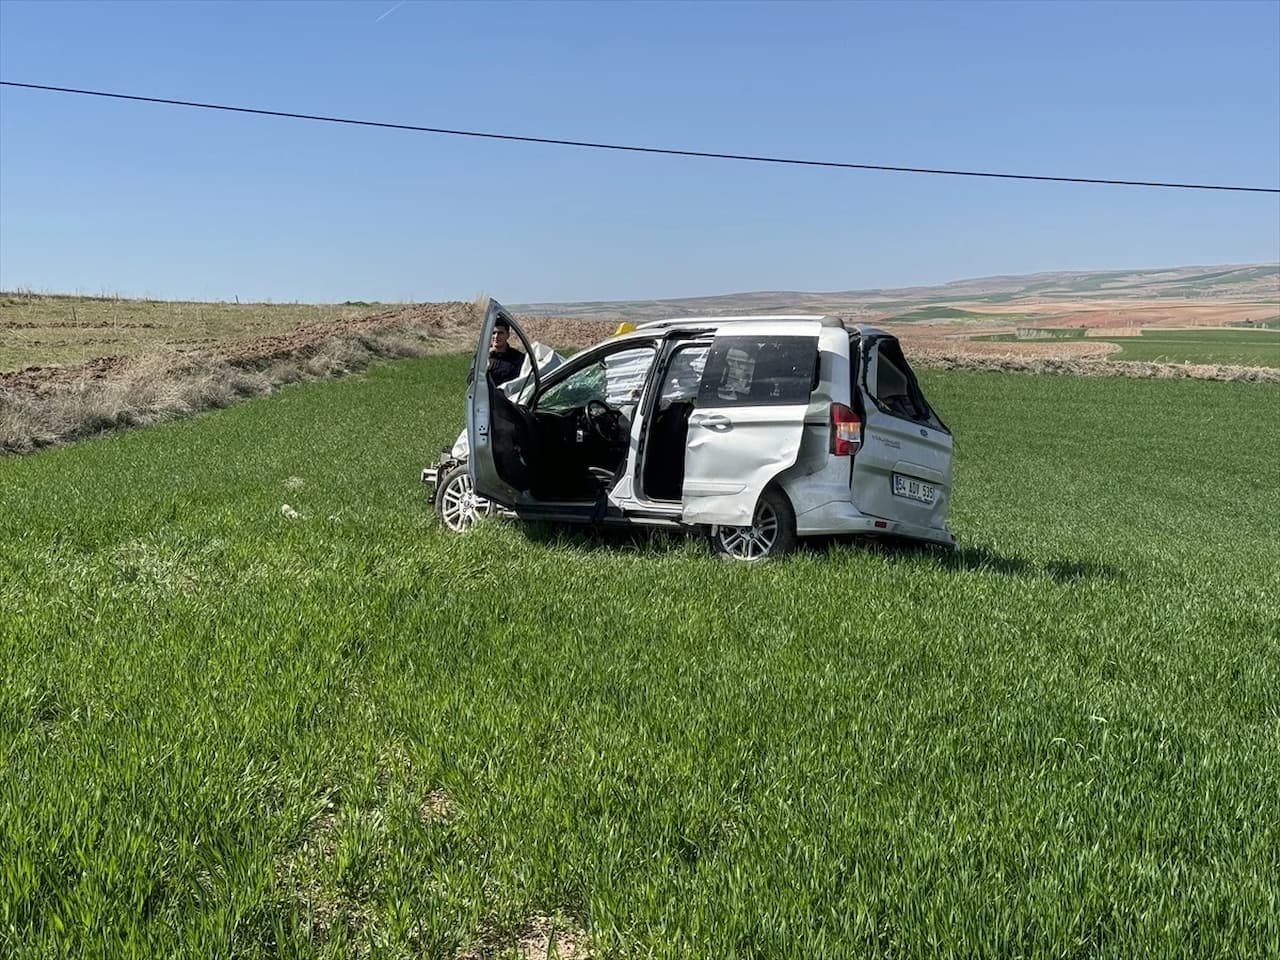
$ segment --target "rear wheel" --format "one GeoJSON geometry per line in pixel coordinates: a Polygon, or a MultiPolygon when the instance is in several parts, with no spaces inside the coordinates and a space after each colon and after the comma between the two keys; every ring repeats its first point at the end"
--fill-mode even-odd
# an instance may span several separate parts
{"type": "Polygon", "coordinates": [[[435,497],[436,510],[445,526],[456,533],[466,532],[480,516],[486,516],[493,512],[489,501],[475,494],[466,464],[462,463],[447,470],[440,480],[435,497]]]}
{"type": "Polygon", "coordinates": [[[713,549],[722,556],[729,559],[752,562],[780,556],[794,548],[796,540],[795,514],[787,498],[779,489],[770,487],[763,492],[755,508],[751,525],[742,527],[716,525],[710,528],[710,538],[713,549]]]}

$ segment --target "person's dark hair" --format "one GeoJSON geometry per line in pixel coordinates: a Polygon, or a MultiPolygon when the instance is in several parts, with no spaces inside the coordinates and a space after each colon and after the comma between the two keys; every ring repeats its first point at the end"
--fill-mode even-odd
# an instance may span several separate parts
{"type": "Polygon", "coordinates": [[[510,325],[508,321],[502,318],[498,318],[494,324],[494,329],[504,329],[510,332],[510,325]]]}

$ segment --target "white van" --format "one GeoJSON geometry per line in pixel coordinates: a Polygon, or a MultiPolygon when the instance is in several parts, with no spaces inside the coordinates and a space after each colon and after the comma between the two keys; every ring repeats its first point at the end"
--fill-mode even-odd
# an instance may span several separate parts
{"type": "Polygon", "coordinates": [[[497,508],[521,518],[583,523],[613,523],[704,528],[718,553],[750,562],[786,553],[800,536],[836,534],[882,534],[955,546],[945,523],[952,480],[952,434],[926,400],[895,338],[880,329],[817,316],[686,318],[647,323],[581,352],[548,372],[533,363],[519,386],[497,387],[487,372],[490,335],[498,319],[506,320],[528,358],[535,356],[533,344],[502,305],[490,300],[468,384],[466,443],[422,475],[435,489],[435,506],[448,527],[462,531],[481,513],[497,508]]]}

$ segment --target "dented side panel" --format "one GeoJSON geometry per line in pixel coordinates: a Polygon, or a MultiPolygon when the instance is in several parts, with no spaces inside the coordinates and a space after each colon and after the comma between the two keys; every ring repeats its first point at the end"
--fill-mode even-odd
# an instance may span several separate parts
{"type": "Polygon", "coordinates": [[[697,411],[690,417],[685,476],[682,491],[682,518],[685,522],[741,526],[749,524],[757,501],[766,486],[777,476],[795,463],[801,444],[805,406],[738,408],[731,412],[697,411]]]}
{"type": "Polygon", "coordinates": [[[818,354],[819,323],[773,323],[767,322],[738,324],[717,334],[689,424],[682,495],[682,521],[693,524],[748,525],[764,487],[797,462],[810,408],[810,398],[820,369],[818,354]]]}

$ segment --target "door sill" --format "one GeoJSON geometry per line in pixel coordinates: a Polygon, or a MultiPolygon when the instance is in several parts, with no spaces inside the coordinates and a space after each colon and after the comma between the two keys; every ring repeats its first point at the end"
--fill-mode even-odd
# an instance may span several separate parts
{"type": "Polygon", "coordinates": [[[628,516],[648,517],[650,518],[679,520],[682,514],[682,505],[680,501],[666,501],[642,499],[636,499],[625,509],[628,516]]]}

